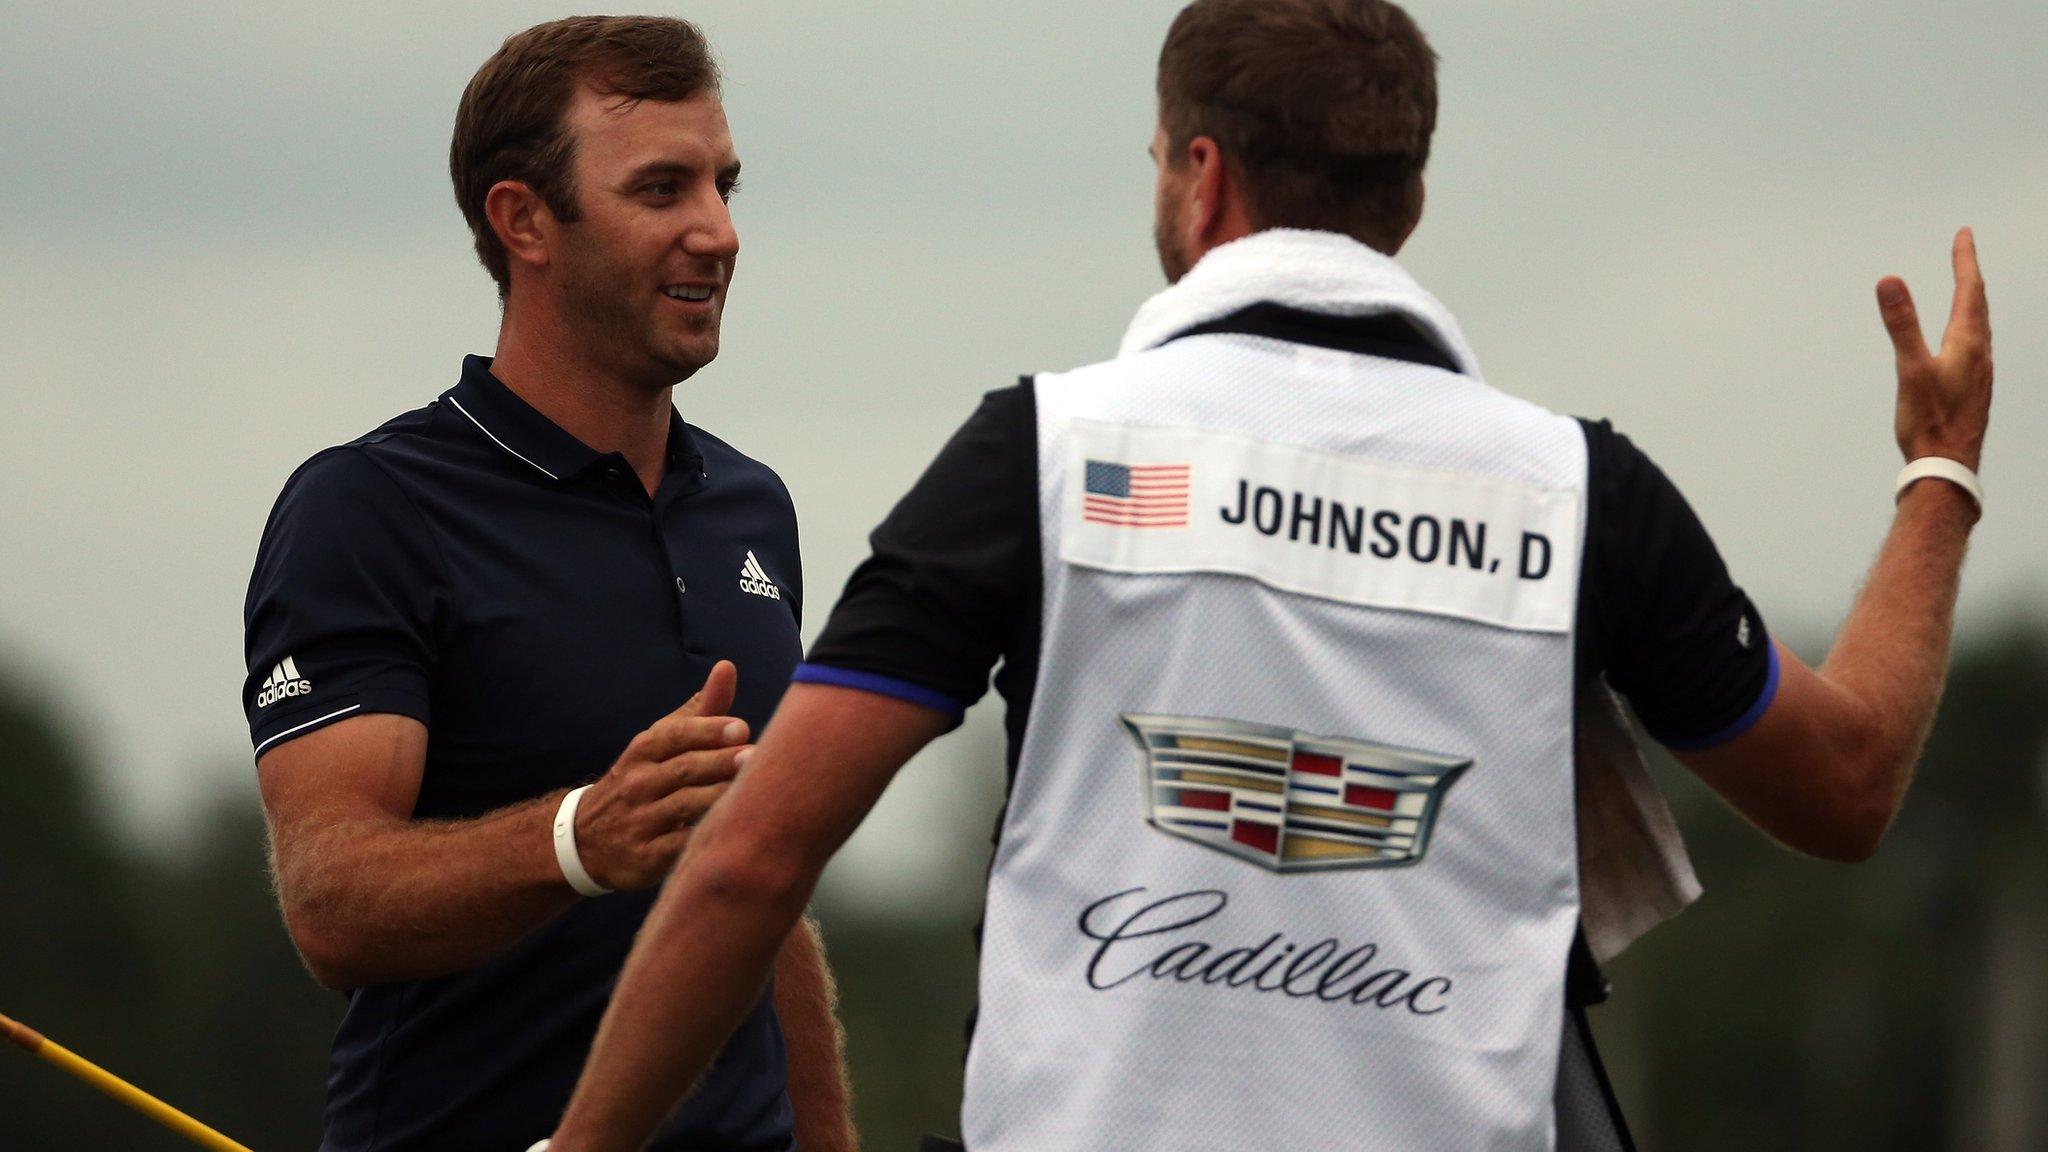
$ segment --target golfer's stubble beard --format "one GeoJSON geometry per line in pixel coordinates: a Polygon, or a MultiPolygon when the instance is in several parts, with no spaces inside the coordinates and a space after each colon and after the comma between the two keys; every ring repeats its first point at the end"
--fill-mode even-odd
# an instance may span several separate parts
{"type": "Polygon", "coordinates": [[[561,315],[588,359],[608,369],[623,380],[654,390],[671,387],[710,362],[716,353],[718,316],[710,317],[709,352],[700,362],[676,349],[663,347],[652,300],[647,299],[642,277],[627,262],[612,252],[580,221],[565,233],[570,239],[563,249],[556,299],[561,315]]]}

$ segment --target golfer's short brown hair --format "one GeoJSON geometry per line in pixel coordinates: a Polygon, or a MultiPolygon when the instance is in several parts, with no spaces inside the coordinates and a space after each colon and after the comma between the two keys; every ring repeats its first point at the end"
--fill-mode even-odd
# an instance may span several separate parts
{"type": "Polygon", "coordinates": [[[1257,227],[1297,227],[1341,232],[1386,251],[1397,245],[1421,214],[1422,182],[1437,113],[1436,56],[1412,18],[1387,0],[1196,0],[1180,13],[1169,31],[1159,62],[1158,91],[1161,120],[1177,163],[1192,140],[1208,136],[1240,171],[1257,227]]]}
{"type": "Polygon", "coordinates": [[[674,18],[585,16],[544,23],[511,36],[471,79],[459,103],[450,151],[450,167],[455,196],[473,234],[477,254],[498,284],[501,298],[510,291],[508,255],[484,213],[489,189],[506,179],[527,184],[560,220],[580,218],[572,176],[576,141],[563,122],[579,84],[627,100],[679,101],[719,89],[719,73],[707,42],[695,25],[674,18]]]}

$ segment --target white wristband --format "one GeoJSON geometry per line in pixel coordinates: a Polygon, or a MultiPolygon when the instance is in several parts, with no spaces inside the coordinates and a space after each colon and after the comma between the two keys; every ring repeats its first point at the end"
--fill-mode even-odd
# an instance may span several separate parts
{"type": "Polygon", "coordinates": [[[550,1140],[544,1139],[531,1146],[526,1152],[546,1152],[550,1144],[550,1140]]]}
{"type": "Polygon", "coordinates": [[[1916,459],[1907,464],[1898,475],[1894,498],[1902,497],[1906,489],[1919,480],[1929,478],[1946,480],[1960,487],[1972,498],[1981,516],[1983,508],[1983,491],[1978,476],[1968,467],[1953,459],[1929,456],[1916,459]]]}
{"type": "Polygon", "coordinates": [[[612,890],[597,883],[582,864],[575,836],[575,818],[582,794],[591,786],[586,785],[571,790],[563,798],[553,822],[553,844],[558,865],[565,879],[576,892],[585,897],[594,897],[610,894],[612,890]]]}

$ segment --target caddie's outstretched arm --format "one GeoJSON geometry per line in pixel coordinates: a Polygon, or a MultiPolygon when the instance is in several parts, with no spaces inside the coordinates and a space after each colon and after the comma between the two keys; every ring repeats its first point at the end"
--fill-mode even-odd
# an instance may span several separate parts
{"type": "MultiPolygon", "coordinates": [[[[1898,811],[1932,724],[1946,674],[1959,575],[1971,529],[1981,513],[1972,495],[1952,481],[1937,478],[1914,481],[1899,495],[1895,520],[1863,588],[1822,665],[1811,669],[1780,644],[1780,685],[1775,699],[1752,729],[1728,743],[1707,751],[1679,752],[1679,758],[1760,827],[1793,848],[1829,859],[1855,861],[1870,857],[1898,811]]],[[[1907,461],[1941,457],[1977,471],[1989,415],[1993,374],[1988,307],[1972,234],[1964,228],[1953,242],[1955,294],[1939,353],[1929,352],[1907,285],[1892,276],[1876,287],[1880,309],[1895,350],[1898,378],[1896,436],[1907,461]]]]}
{"type": "Polygon", "coordinates": [[[841,687],[799,683],[792,685],[757,747],[747,752],[738,781],[699,827],[639,935],[550,1152],[637,1152],[705,1071],[759,995],[781,945],[799,918],[826,863],[871,809],[894,774],[917,750],[951,726],[951,715],[888,697],[841,687]]]}

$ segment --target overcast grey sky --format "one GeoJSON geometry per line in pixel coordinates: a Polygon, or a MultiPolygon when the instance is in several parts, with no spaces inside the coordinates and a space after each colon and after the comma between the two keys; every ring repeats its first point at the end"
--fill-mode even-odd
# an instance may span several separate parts
{"type": "MultiPolygon", "coordinates": [[[[506,34],[565,10],[533,2],[317,5],[137,2],[81,6],[0,1],[0,658],[61,696],[139,834],[165,834],[221,787],[254,801],[239,695],[241,599],[261,524],[282,481],[302,458],[430,399],[454,380],[460,355],[493,346],[496,302],[446,187],[446,137],[462,84],[506,34]]],[[[1492,383],[1561,411],[1613,418],[1677,478],[1780,630],[1811,635],[1837,621],[1889,518],[1891,359],[1870,296],[1880,274],[1905,274],[1936,330],[1947,309],[1947,242],[1956,225],[1976,226],[1990,284],[2001,380],[1985,474],[1991,504],[1965,578],[1966,627],[2048,607],[2045,357],[2048,7],[2035,0],[1842,4],[1412,3],[1442,57],[1443,107],[1427,218],[1403,262],[1460,316],[1492,383]]],[[[676,9],[708,31],[728,72],[727,107],[748,175],[737,209],[743,244],[721,359],[678,391],[681,411],[782,472],[802,517],[813,633],[874,523],[985,389],[1110,355],[1133,308],[1161,284],[1149,243],[1151,70],[1175,0],[1057,5],[919,0],[769,4],[708,0],[676,9]]],[[[948,837],[922,831],[999,778],[990,714],[920,761],[854,850],[844,883],[891,899],[949,860],[948,837]]]]}

